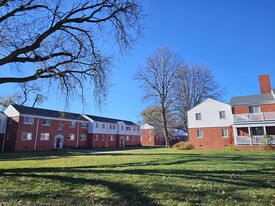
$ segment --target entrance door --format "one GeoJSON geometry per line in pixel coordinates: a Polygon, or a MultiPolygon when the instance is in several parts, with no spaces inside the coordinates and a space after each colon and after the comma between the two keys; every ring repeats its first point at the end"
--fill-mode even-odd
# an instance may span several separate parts
{"type": "Polygon", "coordinates": [[[124,141],[124,137],[122,137],[124,136],[120,137],[119,145],[120,147],[124,147],[125,146],[124,143],[125,145],[124,141]]]}
{"type": "Polygon", "coordinates": [[[64,136],[60,134],[59,134],[55,136],[54,139],[54,149],[62,149],[64,144],[64,136]]]}

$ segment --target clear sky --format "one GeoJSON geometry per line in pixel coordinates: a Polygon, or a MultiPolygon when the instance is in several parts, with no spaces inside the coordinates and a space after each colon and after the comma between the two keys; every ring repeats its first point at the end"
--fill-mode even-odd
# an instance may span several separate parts
{"type": "MultiPolygon", "coordinates": [[[[145,20],[145,27],[144,36],[137,44],[130,54],[126,55],[122,58],[115,60],[111,75],[110,82],[113,86],[110,89],[106,104],[101,112],[96,108],[92,100],[84,109],[85,113],[123,119],[131,120],[135,122],[140,120],[140,113],[147,105],[141,102],[142,93],[133,77],[139,65],[144,65],[146,57],[151,54],[157,48],[166,46],[179,53],[185,62],[191,64],[201,64],[206,66],[211,69],[215,78],[222,86],[226,88],[227,92],[223,98],[225,102],[229,102],[232,96],[239,96],[259,93],[259,89],[257,77],[260,74],[270,74],[272,87],[275,87],[275,0],[175,0],[171,1],[163,0],[141,0],[145,10],[148,15],[145,20]]],[[[48,97],[48,101],[38,107],[64,111],[65,105],[64,101],[61,101],[54,95],[48,97]]],[[[82,113],[83,110],[81,102],[73,101],[69,107],[69,111],[82,113]]],[[[0,95],[14,92],[14,86],[9,85],[0,85],[0,95]]]]}

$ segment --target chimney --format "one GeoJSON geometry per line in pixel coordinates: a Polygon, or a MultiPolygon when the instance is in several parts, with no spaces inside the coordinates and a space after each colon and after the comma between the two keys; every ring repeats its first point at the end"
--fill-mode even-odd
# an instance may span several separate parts
{"type": "Polygon", "coordinates": [[[260,93],[262,94],[271,93],[271,86],[269,74],[265,74],[263,75],[259,75],[258,78],[260,89],[260,93]]]}

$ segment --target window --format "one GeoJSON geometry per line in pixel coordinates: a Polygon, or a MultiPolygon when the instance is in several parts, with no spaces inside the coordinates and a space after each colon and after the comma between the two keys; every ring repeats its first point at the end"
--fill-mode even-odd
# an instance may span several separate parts
{"type": "Polygon", "coordinates": [[[74,128],[75,128],[75,121],[69,121],[68,123],[69,127],[74,128]]]}
{"type": "Polygon", "coordinates": [[[57,128],[58,130],[62,130],[62,125],[63,127],[62,123],[58,123],[57,128]]]}
{"type": "Polygon", "coordinates": [[[201,113],[196,113],[195,116],[196,120],[202,120],[201,115],[201,113]]]}
{"type": "Polygon", "coordinates": [[[87,129],[87,123],[85,122],[81,122],[81,128],[83,128],[87,129]]]}
{"type": "Polygon", "coordinates": [[[115,125],[111,125],[110,123],[109,128],[110,129],[115,129],[115,125]]]}
{"type": "Polygon", "coordinates": [[[148,136],[148,140],[151,141],[151,136],[148,136]]]}
{"type": "Polygon", "coordinates": [[[96,123],[95,126],[97,129],[99,127],[98,123],[96,123]]]}
{"type": "Polygon", "coordinates": [[[259,136],[260,136],[264,135],[264,131],[263,127],[253,127],[251,128],[252,134],[252,135],[259,136]]]}
{"type": "Polygon", "coordinates": [[[124,130],[123,124],[121,127],[121,130],[124,130]]]}
{"type": "Polygon", "coordinates": [[[225,119],[225,111],[219,111],[219,118],[221,119],[225,119]]]}
{"type": "Polygon", "coordinates": [[[110,135],[109,138],[110,141],[113,141],[114,140],[114,136],[112,135],[110,135]]]}
{"type": "Polygon", "coordinates": [[[249,106],[249,113],[260,113],[260,106],[249,106]]]}
{"type": "Polygon", "coordinates": [[[80,137],[81,142],[82,141],[86,141],[87,137],[87,135],[85,134],[81,134],[80,137]]]}
{"type": "Polygon", "coordinates": [[[102,129],[106,128],[105,127],[105,124],[102,124],[102,129]]]}
{"type": "Polygon", "coordinates": [[[22,133],[22,135],[21,139],[24,140],[32,140],[32,133],[24,133],[26,132],[22,133]]]}
{"type": "Polygon", "coordinates": [[[34,124],[34,118],[30,117],[24,117],[24,124],[34,124]]]}
{"type": "Polygon", "coordinates": [[[7,133],[6,137],[6,141],[9,141],[10,139],[10,133],[7,133]]]}
{"type": "Polygon", "coordinates": [[[198,129],[197,132],[197,138],[203,138],[203,131],[200,129],[198,129]]]}
{"type": "Polygon", "coordinates": [[[95,141],[98,141],[98,135],[95,135],[95,141]]]}
{"type": "Polygon", "coordinates": [[[128,126],[126,126],[126,131],[130,131],[130,127],[128,126]]]}
{"type": "Polygon", "coordinates": [[[49,119],[42,119],[42,125],[45,126],[50,126],[51,124],[51,120],[49,119]]]}
{"type": "Polygon", "coordinates": [[[221,129],[221,133],[222,137],[228,137],[228,129],[221,129]]]}
{"type": "Polygon", "coordinates": [[[105,139],[105,136],[104,135],[100,136],[102,137],[102,141],[106,140],[105,139]]]}
{"type": "Polygon", "coordinates": [[[40,140],[45,141],[49,140],[49,133],[41,133],[40,140]]]}
{"type": "Polygon", "coordinates": [[[126,136],[126,140],[129,141],[130,140],[129,136],[126,136]]]}
{"type": "Polygon", "coordinates": [[[69,142],[70,141],[75,140],[75,134],[69,134],[68,137],[69,142]]]}

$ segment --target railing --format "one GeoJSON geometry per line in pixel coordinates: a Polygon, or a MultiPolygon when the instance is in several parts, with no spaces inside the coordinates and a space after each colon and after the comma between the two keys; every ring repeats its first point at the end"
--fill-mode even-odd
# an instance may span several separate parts
{"type": "Polygon", "coordinates": [[[236,139],[236,144],[239,145],[253,145],[270,144],[275,145],[275,135],[271,135],[267,138],[266,138],[263,136],[255,136],[251,137],[245,136],[237,136],[236,139]]]}
{"type": "Polygon", "coordinates": [[[274,120],[275,122],[275,112],[265,112],[261,113],[253,113],[239,114],[235,114],[233,115],[234,119],[234,123],[247,122],[252,122],[265,121],[269,121],[274,120]]]}

